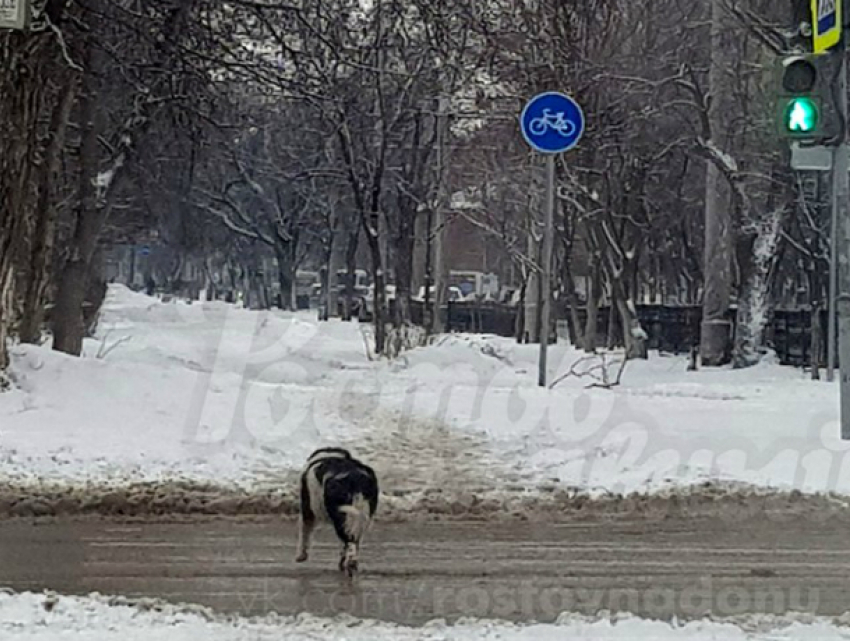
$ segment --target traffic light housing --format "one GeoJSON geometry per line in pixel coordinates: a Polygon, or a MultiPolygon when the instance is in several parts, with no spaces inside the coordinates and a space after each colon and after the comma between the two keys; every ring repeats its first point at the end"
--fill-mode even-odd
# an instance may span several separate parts
{"type": "Polygon", "coordinates": [[[842,127],[840,113],[838,109],[837,80],[842,57],[831,52],[817,54],[804,54],[788,56],[781,60],[780,70],[779,131],[784,137],[813,144],[838,144],[842,127]]]}

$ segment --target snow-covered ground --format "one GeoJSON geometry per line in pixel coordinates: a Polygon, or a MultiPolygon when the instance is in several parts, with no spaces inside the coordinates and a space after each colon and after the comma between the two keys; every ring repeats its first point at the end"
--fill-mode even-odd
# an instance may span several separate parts
{"type": "Polygon", "coordinates": [[[417,629],[384,623],[346,618],[326,619],[309,616],[291,618],[275,617],[253,620],[220,617],[202,608],[170,606],[151,601],[131,603],[125,599],[97,597],[60,597],[29,594],[0,594],[0,636],[7,641],[148,641],[194,641],[202,638],[211,641],[321,641],[325,640],[370,641],[463,641],[468,640],[535,641],[640,639],[706,641],[711,639],[761,641],[804,640],[833,641],[850,639],[846,619],[836,622],[808,617],[762,617],[741,622],[741,627],[730,622],[696,621],[681,626],[635,618],[626,615],[594,620],[563,614],[556,624],[517,625],[495,621],[467,620],[451,626],[437,620],[417,629]]]}
{"type": "MultiPolygon", "coordinates": [[[[345,443],[377,469],[389,496],[441,494],[477,495],[553,493],[560,488],[597,494],[663,491],[713,481],[748,484],[762,488],[850,494],[850,444],[839,440],[837,386],[808,380],[803,372],[768,362],[747,370],[716,369],[687,372],[685,358],[652,354],[650,361],[629,363],[620,386],[612,390],[586,388],[591,379],[568,377],[549,390],[537,388],[537,348],[497,337],[450,335],[391,362],[368,360],[363,337],[371,328],[337,321],[318,323],[312,313],[253,312],[222,303],[165,303],[113,285],[96,338],[86,341],[84,359],[69,358],[43,347],[17,346],[13,352],[14,390],[0,394],[0,474],[8,483],[119,483],[181,479],[247,489],[286,486],[311,450],[320,445],[345,443]]],[[[562,343],[550,351],[552,378],[568,373],[585,355],[562,343]]]]}

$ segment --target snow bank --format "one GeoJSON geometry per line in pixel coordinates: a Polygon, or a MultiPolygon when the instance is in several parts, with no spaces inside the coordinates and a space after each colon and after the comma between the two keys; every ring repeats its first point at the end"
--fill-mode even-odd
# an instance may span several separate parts
{"type": "MultiPolygon", "coordinates": [[[[402,364],[391,366],[398,386],[407,379],[407,393],[395,402],[417,417],[479,435],[502,461],[510,461],[515,473],[549,481],[595,494],[655,492],[710,483],[818,493],[850,494],[850,444],[839,439],[837,388],[829,383],[808,381],[802,372],[768,361],[747,370],[716,369],[688,372],[686,358],[654,356],[649,360],[628,363],[620,386],[613,389],[587,388],[601,378],[601,357],[588,357],[562,344],[551,350],[552,379],[561,381],[551,390],[536,387],[537,347],[520,345],[501,338],[481,336],[447,337],[435,346],[411,353],[402,364]]],[[[617,355],[606,355],[608,380],[616,378],[617,355]]],[[[390,405],[391,393],[383,394],[390,405]]]]}
{"type": "Polygon", "coordinates": [[[685,357],[659,357],[627,365],[619,388],[587,389],[606,369],[611,379],[617,374],[617,354],[590,358],[562,343],[550,349],[551,379],[562,379],[553,389],[537,388],[537,348],[490,336],[450,335],[391,362],[369,362],[358,323],[318,322],[312,313],[256,312],[221,303],[167,303],[112,285],[96,339],[86,340],[84,359],[71,358],[42,347],[18,346],[13,349],[14,390],[0,395],[0,513],[15,510],[14,493],[68,498],[69,488],[89,487],[102,498],[87,503],[101,510],[103,496],[133,488],[130,503],[166,505],[155,489],[180,487],[194,496],[173,501],[184,506],[216,502],[215,492],[237,502],[260,496],[263,509],[289,511],[295,477],[309,452],[322,445],[343,444],[374,465],[380,475],[389,511],[425,509],[440,513],[527,512],[532,506],[569,507],[577,494],[593,496],[694,494],[709,485],[737,492],[759,490],[850,495],[850,443],[839,441],[837,386],[805,379],[803,373],[768,361],[748,370],[712,369],[687,373],[685,357]]]}
{"type": "Polygon", "coordinates": [[[252,620],[221,617],[203,608],[173,606],[151,600],[135,601],[95,596],[84,598],[28,594],[0,594],[0,635],[7,641],[103,641],[114,639],[124,641],[194,641],[201,638],[211,641],[315,641],[345,639],[351,641],[462,641],[467,640],[536,641],[637,639],[705,641],[711,639],[760,641],[802,640],[835,641],[848,638],[850,630],[826,619],[796,620],[792,617],[760,617],[744,623],[744,627],[730,623],[706,621],[692,622],[681,626],[639,619],[626,615],[594,620],[564,614],[554,625],[517,625],[494,621],[467,620],[451,626],[437,620],[417,629],[345,617],[326,619],[302,615],[294,618],[273,617],[252,620]]]}

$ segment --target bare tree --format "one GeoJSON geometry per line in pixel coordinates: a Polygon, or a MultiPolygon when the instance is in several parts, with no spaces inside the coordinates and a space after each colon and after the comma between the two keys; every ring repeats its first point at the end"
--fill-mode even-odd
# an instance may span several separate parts
{"type": "MultiPolygon", "coordinates": [[[[43,269],[39,258],[30,260],[21,255],[22,249],[32,247],[32,252],[44,256],[50,248],[41,249],[33,235],[41,233],[48,242],[49,219],[48,206],[37,187],[50,179],[57,153],[62,144],[64,108],[63,91],[49,84],[50,75],[65,73],[73,63],[69,57],[61,31],[67,3],[61,0],[51,0],[42,4],[40,17],[29,32],[0,32],[0,120],[3,124],[0,134],[0,371],[8,366],[7,341],[12,323],[16,322],[19,315],[18,296],[26,290],[26,284],[19,281],[22,273],[38,280],[43,269]],[[55,115],[47,123],[40,118],[46,112],[55,115]],[[16,271],[16,263],[23,268],[16,271]]],[[[33,295],[38,298],[38,290],[33,295]]]]}
{"type": "Polygon", "coordinates": [[[181,88],[172,81],[181,66],[180,41],[189,29],[196,4],[192,2],[170,2],[164,0],[143,17],[121,5],[102,0],[82,6],[81,22],[89,28],[78,37],[77,53],[84,69],[77,108],[77,115],[80,139],[76,201],[72,209],[72,227],[66,257],[59,273],[53,317],[54,350],[80,355],[86,328],[83,321],[83,308],[99,237],[114,205],[115,199],[125,180],[128,166],[156,117],[181,88]],[[123,63],[125,84],[119,84],[111,73],[116,57],[123,63]],[[144,17],[148,30],[139,31],[133,22],[144,17]],[[132,57],[121,60],[120,55],[129,53],[132,57]],[[107,114],[108,105],[115,107],[107,114]]]}

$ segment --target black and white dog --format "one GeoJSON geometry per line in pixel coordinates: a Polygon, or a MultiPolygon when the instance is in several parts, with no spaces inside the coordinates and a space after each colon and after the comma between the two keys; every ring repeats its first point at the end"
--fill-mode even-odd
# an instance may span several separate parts
{"type": "Polygon", "coordinates": [[[353,458],[347,450],[340,448],[324,448],[316,450],[309,458],[306,467],[301,476],[300,487],[301,507],[300,511],[298,551],[296,563],[308,560],[311,537],[318,520],[331,523],[343,545],[339,568],[351,576],[358,568],[358,555],[360,544],[371,523],[377,508],[379,489],[376,474],[370,467],[353,458]]]}

